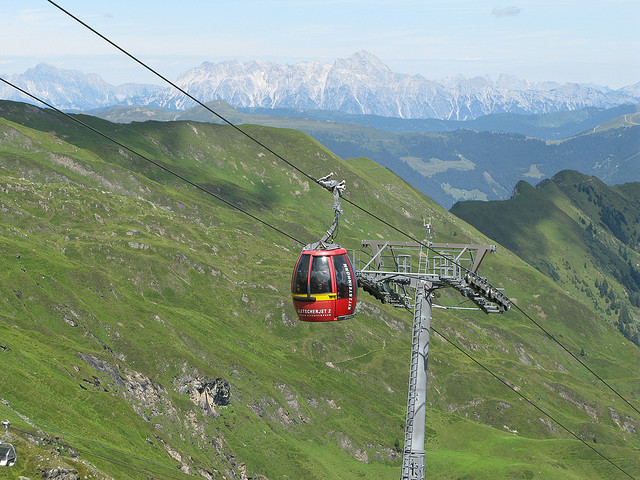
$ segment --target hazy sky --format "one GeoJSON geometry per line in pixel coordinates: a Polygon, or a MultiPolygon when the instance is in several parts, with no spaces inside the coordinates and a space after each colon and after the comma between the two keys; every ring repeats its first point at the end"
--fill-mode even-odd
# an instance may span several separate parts
{"type": "MultiPolygon", "coordinates": [[[[640,82],[640,0],[515,0],[511,2],[472,0],[276,0],[269,1],[191,0],[176,1],[146,0],[54,0],[61,6],[172,80],[180,73],[205,61],[240,60],[269,60],[289,64],[305,61],[333,62],[337,58],[345,58],[360,50],[368,50],[396,72],[422,75],[432,81],[459,74],[466,76],[487,75],[494,79],[503,73],[535,81],[594,83],[616,88],[640,82]]],[[[0,1],[0,74],[21,73],[41,62],[48,62],[59,67],[97,73],[112,85],[132,82],[160,84],[159,80],[45,0],[0,1]]]]}

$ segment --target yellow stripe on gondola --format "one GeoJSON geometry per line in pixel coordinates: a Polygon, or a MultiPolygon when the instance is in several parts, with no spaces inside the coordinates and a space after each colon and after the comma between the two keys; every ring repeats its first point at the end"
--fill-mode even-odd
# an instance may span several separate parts
{"type": "MultiPolygon", "coordinates": [[[[330,293],[328,294],[313,294],[309,297],[311,297],[315,298],[315,301],[326,301],[333,300],[337,299],[337,294],[335,293],[330,293]]],[[[295,302],[295,300],[304,301],[310,298],[306,296],[293,294],[292,297],[295,302]]]]}

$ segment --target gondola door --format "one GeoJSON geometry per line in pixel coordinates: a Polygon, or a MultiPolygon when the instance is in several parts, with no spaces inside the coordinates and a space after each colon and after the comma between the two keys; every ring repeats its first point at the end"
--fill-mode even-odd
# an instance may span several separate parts
{"type": "Polygon", "coordinates": [[[332,259],[333,260],[334,276],[336,284],[335,288],[336,296],[336,301],[335,314],[338,320],[342,320],[354,317],[357,298],[357,283],[353,268],[345,250],[345,253],[333,256],[332,259]]]}

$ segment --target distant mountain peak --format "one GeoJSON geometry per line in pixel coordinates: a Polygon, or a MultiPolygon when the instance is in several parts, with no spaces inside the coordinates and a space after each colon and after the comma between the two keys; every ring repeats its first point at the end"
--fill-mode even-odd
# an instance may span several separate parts
{"type": "Polygon", "coordinates": [[[334,66],[343,66],[351,68],[360,72],[380,72],[391,73],[390,68],[379,59],[379,58],[365,50],[361,50],[345,59],[338,59],[334,62],[334,66]]]}

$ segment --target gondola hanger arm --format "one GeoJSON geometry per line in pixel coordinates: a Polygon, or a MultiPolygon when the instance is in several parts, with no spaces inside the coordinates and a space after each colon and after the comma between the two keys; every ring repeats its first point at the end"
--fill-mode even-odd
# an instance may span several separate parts
{"type": "Polygon", "coordinates": [[[319,244],[325,244],[328,242],[332,242],[335,234],[338,228],[341,212],[342,214],[341,201],[341,197],[346,187],[344,180],[339,182],[336,180],[331,180],[331,178],[334,174],[332,171],[331,173],[317,180],[318,183],[333,194],[334,200],[333,211],[334,209],[334,218],[333,223],[321,239],[319,244]]]}

